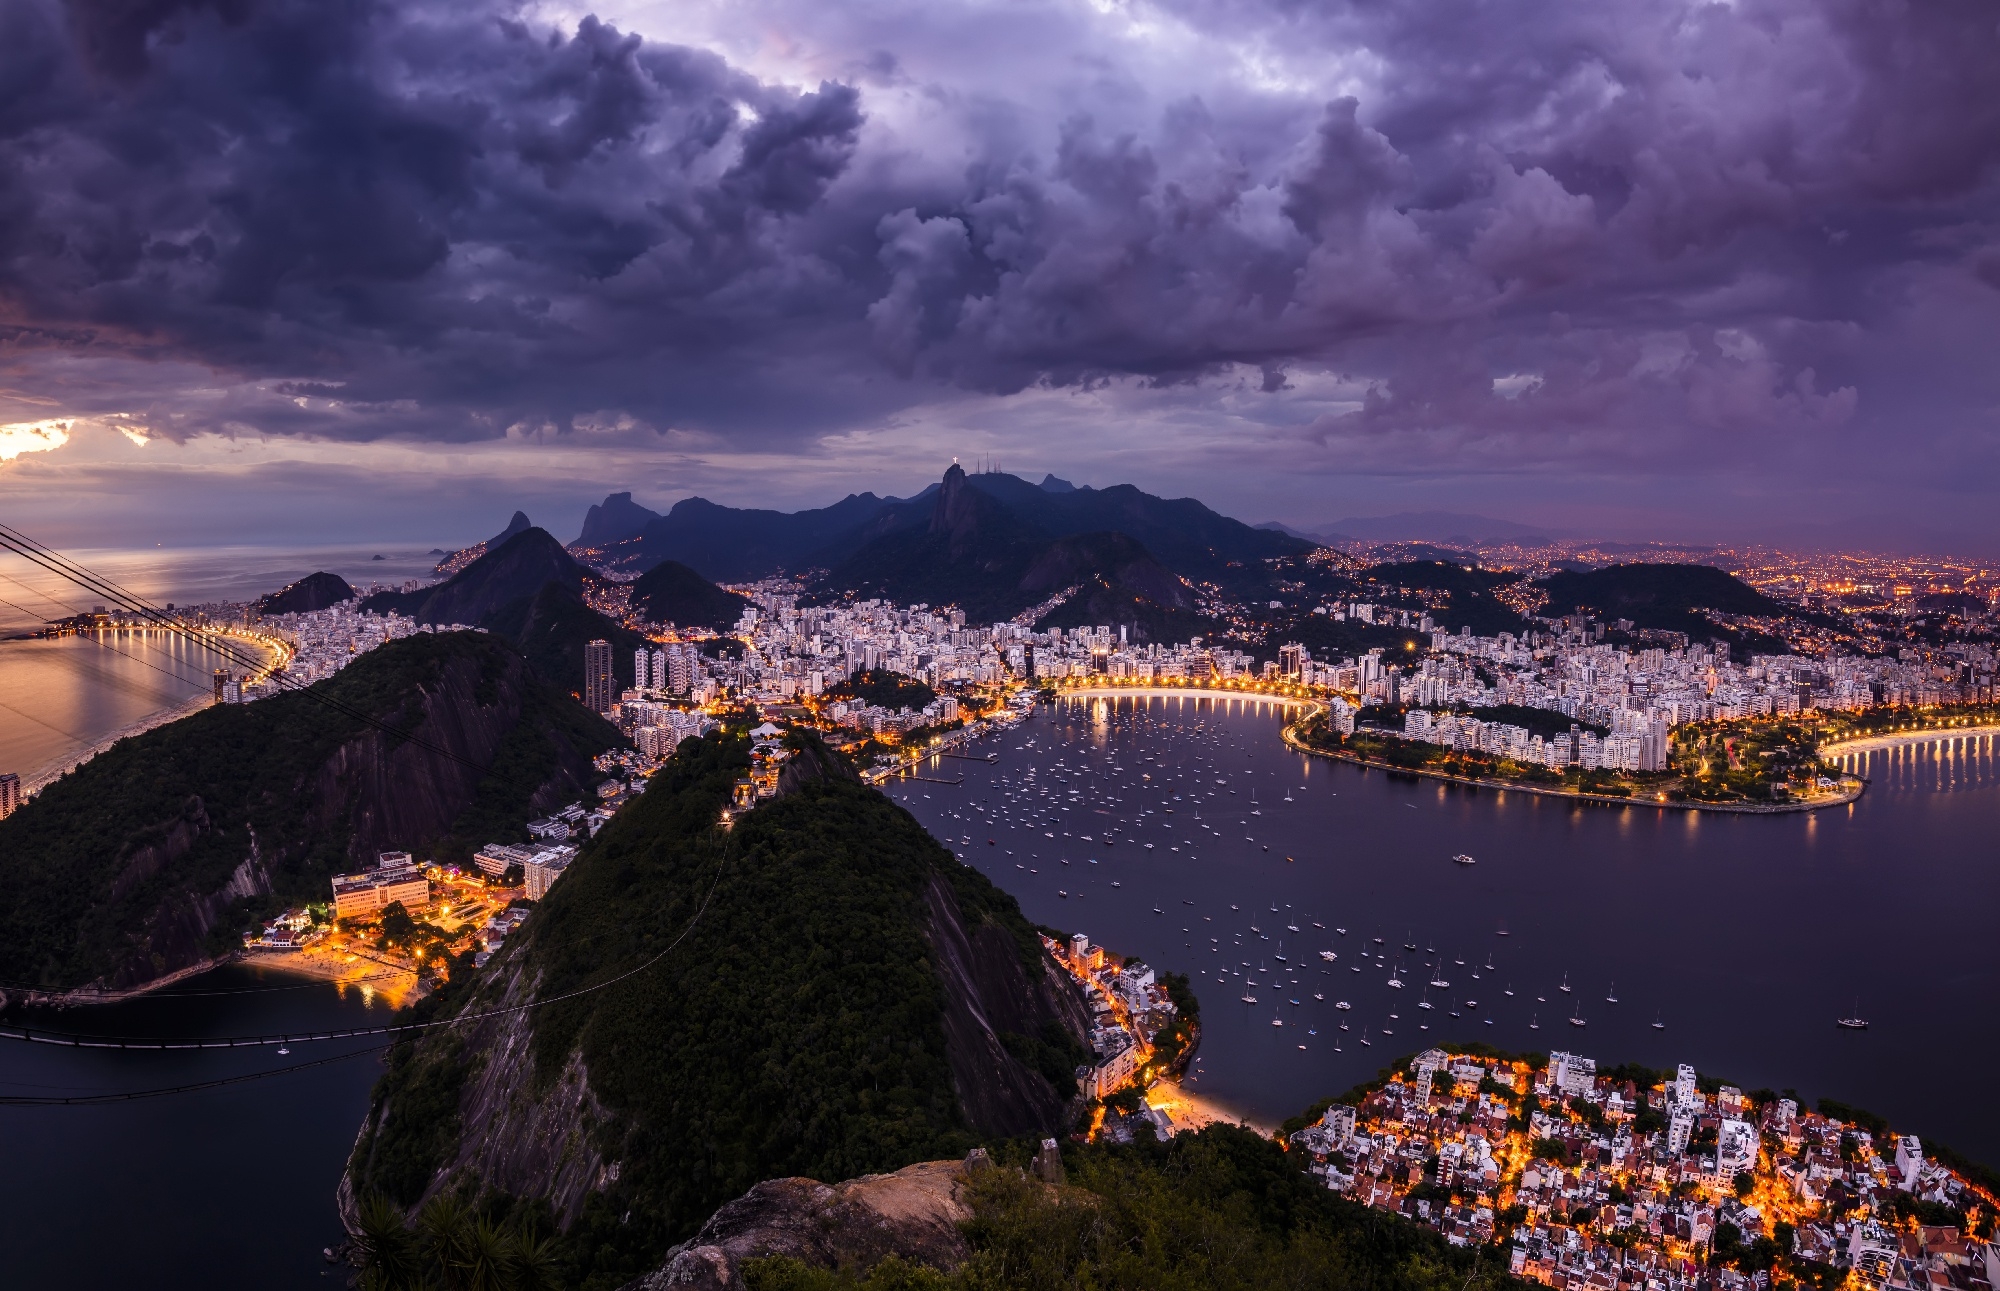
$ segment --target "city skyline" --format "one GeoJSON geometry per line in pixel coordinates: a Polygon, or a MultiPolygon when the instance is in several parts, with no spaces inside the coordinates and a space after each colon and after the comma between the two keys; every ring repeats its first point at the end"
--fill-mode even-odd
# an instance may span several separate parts
{"type": "Polygon", "coordinates": [[[16,340],[0,360],[0,492],[21,524],[65,543],[132,544],[473,538],[519,506],[560,533],[606,492],[799,509],[863,490],[916,492],[949,456],[1201,500],[1253,524],[1448,510],[1591,537],[1994,552],[1996,378],[1979,342],[2000,330],[1996,104],[1980,90],[2000,37],[1972,3],[1895,15],[1784,0],[1661,10],[1629,3],[1573,14],[1228,4],[727,6],[448,6],[99,9],[37,0],[9,14],[14,80],[38,89],[0,113],[0,177],[9,192],[0,317],[16,340]]]}

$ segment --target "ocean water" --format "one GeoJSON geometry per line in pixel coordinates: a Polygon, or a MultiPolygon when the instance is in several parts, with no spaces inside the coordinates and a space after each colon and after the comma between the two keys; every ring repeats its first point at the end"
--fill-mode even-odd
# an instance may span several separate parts
{"type": "MultiPolygon", "coordinates": [[[[27,780],[111,734],[211,690],[211,673],[223,662],[199,645],[130,633],[53,639],[0,639],[0,772],[12,771],[27,780]]],[[[249,601],[319,569],[337,573],[358,585],[427,577],[437,557],[416,550],[206,548],[183,550],[75,551],[65,555],[159,605],[249,601]]],[[[105,598],[73,587],[11,554],[0,557],[0,636],[19,637],[49,621],[102,605],[105,598]]]]}

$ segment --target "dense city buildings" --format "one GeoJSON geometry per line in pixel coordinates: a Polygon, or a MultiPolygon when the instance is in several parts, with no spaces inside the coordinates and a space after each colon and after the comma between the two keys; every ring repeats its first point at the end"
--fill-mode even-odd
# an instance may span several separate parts
{"type": "Polygon", "coordinates": [[[1589,1057],[1561,1052],[1517,1058],[1429,1049],[1400,1065],[1390,1077],[1327,1106],[1318,1120],[1289,1136],[1289,1147],[1324,1185],[1377,1209],[1403,1214],[1440,1231],[1456,1246],[1504,1243],[1512,1272],[1556,1288],[1743,1291],[1782,1283],[1912,1291],[1991,1291],[2000,1270],[2000,1252],[1992,1244],[1996,1198],[1959,1172],[1928,1157],[1916,1136],[1894,1134],[1872,1117],[1828,1104],[1811,1112],[1788,1092],[1746,1091],[1700,1076],[1685,1064],[1669,1074],[1631,1066],[1602,1071],[1589,1057]]]}

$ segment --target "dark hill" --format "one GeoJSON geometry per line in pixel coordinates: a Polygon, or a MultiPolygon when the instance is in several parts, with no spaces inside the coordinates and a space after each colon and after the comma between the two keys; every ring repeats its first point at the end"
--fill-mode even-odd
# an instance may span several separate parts
{"type": "Polygon", "coordinates": [[[1186,582],[1166,569],[1138,541],[1122,533],[1094,533],[1061,538],[1039,553],[1021,580],[1022,589],[1038,599],[1073,586],[1081,589],[1037,623],[1037,627],[1125,626],[1131,641],[1182,641],[1213,630],[1213,624],[1198,613],[1196,596],[1186,582]]]}
{"type": "Polygon", "coordinates": [[[382,614],[392,610],[416,619],[419,623],[476,625],[498,608],[534,596],[549,581],[579,592],[591,574],[553,536],[538,528],[526,528],[499,544],[442,583],[407,593],[380,593],[367,599],[362,607],[382,614]]]}
{"type": "Polygon", "coordinates": [[[552,579],[533,594],[502,605],[483,617],[477,626],[504,637],[526,657],[537,673],[563,690],[579,697],[583,682],[586,644],[593,639],[607,640],[613,647],[614,670],[621,687],[636,684],[633,651],[647,639],[589,607],[578,592],[552,579]]]}
{"type": "Polygon", "coordinates": [[[512,516],[508,525],[499,533],[482,544],[489,550],[499,547],[517,535],[526,531],[533,526],[524,511],[517,510],[512,516]]]}
{"type": "MultiPolygon", "coordinates": [[[[1434,594],[1424,601],[1435,621],[1454,631],[1467,626],[1477,635],[1490,636],[1504,631],[1518,633],[1528,626],[1519,614],[1491,595],[1498,588],[1519,582],[1519,574],[1477,568],[1451,560],[1419,559],[1372,565],[1349,576],[1356,598],[1363,600],[1377,599],[1374,594],[1382,586],[1434,594]]],[[[1406,601],[1390,598],[1389,603],[1406,608],[1416,608],[1406,601]]]]}
{"type": "Polygon", "coordinates": [[[715,821],[747,763],[742,738],[714,735],[684,748],[586,848],[507,947],[458,993],[432,1006],[443,1015],[498,1009],[604,985],[593,993],[431,1034],[394,1048],[353,1156],[345,1196],[385,1195],[405,1207],[460,1186],[500,1207],[545,1207],[562,1233],[575,1284],[610,1288],[645,1272],[721,1204],[761,1180],[796,1174],[831,1180],[963,1152],[980,1139],[1061,1132],[1087,1020],[1078,996],[1057,974],[1012,900],[936,843],[917,822],[813,743],[786,769],[782,793],[722,832],[715,821]]]}
{"type": "Polygon", "coordinates": [[[866,541],[865,529],[899,501],[862,493],[825,508],[794,513],[730,508],[699,498],[683,499],[664,516],[649,522],[637,535],[605,546],[599,556],[605,566],[644,570],[664,560],[674,560],[723,581],[748,581],[782,571],[797,571],[844,556],[866,541]]]}
{"type": "Polygon", "coordinates": [[[748,598],[725,590],[706,580],[694,570],[676,561],[664,561],[649,570],[632,585],[632,606],[650,622],[722,630],[733,626],[749,603],[748,598]]]}
{"type": "MultiPolygon", "coordinates": [[[[687,499],[635,536],[599,549],[605,566],[646,569],[662,560],[673,559],[722,581],[745,581],[785,570],[838,569],[856,560],[872,544],[890,537],[912,538],[928,531],[938,485],[904,501],[860,493],[824,509],[794,513],[728,508],[697,498],[687,499]]],[[[971,474],[952,468],[972,490],[1000,505],[1012,530],[1038,548],[1058,538],[1110,531],[1130,535],[1174,574],[1250,588],[1265,583],[1265,558],[1302,555],[1316,545],[1282,533],[1258,529],[1216,513],[1194,499],[1161,499],[1127,484],[1105,489],[1079,488],[1050,476],[1039,485],[999,471],[971,474]]]]}
{"type": "Polygon", "coordinates": [[[631,492],[609,494],[603,503],[589,507],[576,546],[596,548],[638,535],[650,522],[661,518],[658,513],[633,502],[631,492]]]}
{"type": "Polygon", "coordinates": [[[1130,485],[1054,492],[1000,472],[968,476],[971,486],[1001,502],[1018,521],[1049,539],[1105,531],[1122,533],[1140,542],[1155,559],[1176,574],[1228,584],[1263,582],[1261,563],[1265,558],[1305,554],[1316,545],[1281,533],[1256,528],[1217,513],[1193,498],[1162,499],[1130,485]]]}
{"type": "Polygon", "coordinates": [[[499,633],[515,644],[545,679],[574,694],[582,684],[585,643],[596,638],[612,642],[617,675],[623,685],[634,682],[632,651],[644,639],[587,605],[582,591],[598,577],[575,560],[550,533],[531,527],[484,554],[442,584],[408,593],[381,593],[364,600],[362,608],[380,613],[393,611],[432,625],[466,624],[499,633]]]}
{"type": "Polygon", "coordinates": [[[955,604],[973,621],[1003,619],[1042,599],[1022,586],[1022,581],[1049,541],[988,493],[970,486],[966,473],[955,463],[946,473],[922,526],[905,525],[871,542],[831,571],[827,585],[865,597],[882,597],[900,603],[955,604]]]}
{"type": "Polygon", "coordinates": [[[1070,587],[1081,590],[1044,622],[1056,626],[1092,624],[1124,625],[1144,638],[1164,639],[1201,631],[1191,587],[1155,557],[1146,544],[1128,533],[1102,530],[1050,535],[1019,502],[1023,498],[1104,496],[1093,489],[1054,496],[1005,474],[970,476],[954,464],[938,487],[922,525],[903,521],[835,568],[825,582],[830,589],[900,601],[957,605],[974,621],[1006,619],[1070,587]]]}
{"type": "Polygon", "coordinates": [[[1792,610],[1718,568],[1704,565],[1630,563],[1581,572],[1560,572],[1539,581],[1551,598],[1541,614],[1552,617],[1587,611],[1607,620],[1630,619],[1638,628],[1679,631],[1697,640],[1731,639],[1734,635],[1703,616],[1704,609],[1751,616],[1782,616],[1792,610]]]}
{"type": "Polygon", "coordinates": [[[328,900],[330,875],[358,868],[381,850],[410,850],[426,858],[461,859],[482,842],[515,836],[524,821],[577,798],[596,780],[589,759],[618,741],[617,731],[536,678],[517,653],[488,635],[451,633],[409,637],[381,646],[314,688],[415,738],[398,738],[294,692],[243,705],[220,705],[120,742],[51,786],[0,825],[8,882],[0,891],[0,981],[69,989],[92,982],[129,987],[230,949],[255,917],[298,902],[328,900]]]}
{"type": "Polygon", "coordinates": [[[336,604],[354,599],[355,591],[341,576],[322,571],[312,574],[260,599],[255,605],[259,613],[270,615],[312,612],[328,608],[336,604]]]}

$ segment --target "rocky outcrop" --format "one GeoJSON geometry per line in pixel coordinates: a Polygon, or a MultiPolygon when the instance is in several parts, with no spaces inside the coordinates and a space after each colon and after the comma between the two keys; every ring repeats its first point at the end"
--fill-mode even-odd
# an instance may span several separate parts
{"type": "MultiPolygon", "coordinates": [[[[478,1131],[455,1136],[451,1154],[440,1163],[412,1210],[463,1180],[522,1199],[546,1201],[560,1226],[567,1229],[581,1213],[587,1195],[617,1181],[620,1165],[603,1157],[594,1130],[609,1116],[592,1091],[582,1054],[572,1051],[557,1078],[544,1084],[536,1079],[531,1011],[518,1007],[534,1000],[538,979],[524,968],[517,948],[496,964],[505,990],[480,995],[478,1009],[499,1014],[461,1028],[462,1049],[436,1060],[463,1063],[468,1074],[457,1102],[461,1123],[478,1131]]],[[[368,1172],[375,1132],[406,1111],[391,1094],[372,1107],[357,1146],[357,1166],[368,1172]]],[[[352,1198],[352,1167],[342,1184],[342,1197],[352,1198]]]]}
{"type": "Polygon", "coordinates": [[[1088,1038],[1089,1016],[1075,990],[1059,979],[1045,955],[1038,961],[1039,973],[1029,970],[1012,935],[996,924],[982,921],[969,927],[945,879],[934,875],[926,887],[927,935],[943,990],[943,1026],[955,1093],[968,1122],[981,1133],[1004,1137],[1044,1132],[1065,1122],[1068,1097],[1009,1049],[1002,1036],[1040,1038],[1051,1024],[1080,1045],[1088,1038]]]}
{"type": "Polygon", "coordinates": [[[817,1267],[864,1271],[891,1254],[946,1270],[958,1267],[971,1253],[959,1225],[972,1216],[963,1196],[966,1166],[953,1160],[913,1164],[891,1174],[864,1176],[832,1186],[809,1179],[791,1178],[763,1182],[716,1212],[693,1239],[672,1249],[660,1269],[630,1284],[623,1291],[733,1291],[744,1286],[742,1266],[753,1259],[786,1256],[817,1267]]]}
{"type": "Polygon", "coordinates": [[[355,593],[351,585],[338,575],[321,570],[260,599],[255,605],[260,614],[271,615],[315,612],[354,599],[355,593]]]}

